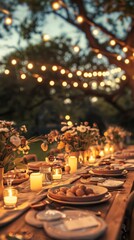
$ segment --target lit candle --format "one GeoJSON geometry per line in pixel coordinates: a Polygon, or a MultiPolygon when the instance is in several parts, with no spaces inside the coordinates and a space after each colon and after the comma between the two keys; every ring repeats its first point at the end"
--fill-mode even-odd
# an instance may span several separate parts
{"type": "Polygon", "coordinates": [[[95,162],[95,159],[93,155],[91,155],[89,159],[89,162],[90,164],[95,162]]]}
{"type": "Polygon", "coordinates": [[[70,156],[68,159],[68,164],[70,167],[70,173],[73,173],[77,171],[77,157],[73,156],[70,156]]]}
{"type": "Polygon", "coordinates": [[[16,205],[17,201],[17,197],[18,191],[15,189],[11,188],[7,188],[5,189],[4,189],[3,193],[3,197],[4,203],[6,208],[14,208],[16,205]]]}
{"type": "Polygon", "coordinates": [[[99,154],[100,157],[104,157],[104,155],[105,155],[103,150],[101,150],[99,154]]]}
{"type": "Polygon", "coordinates": [[[54,167],[52,170],[52,175],[54,180],[57,180],[62,178],[62,171],[61,167],[54,167]]]}
{"type": "Polygon", "coordinates": [[[30,178],[30,189],[33,191],[38,191],[42,189],[42,173],[36,172],[38,173],[31,173],[30,178]]]}

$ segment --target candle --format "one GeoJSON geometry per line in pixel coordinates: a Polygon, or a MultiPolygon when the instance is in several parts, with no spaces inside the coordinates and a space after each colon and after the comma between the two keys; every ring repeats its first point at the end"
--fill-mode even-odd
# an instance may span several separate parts
{"type": "Polygon", "coordinates": [[[68,159],[68,164],[70,167],[70,173],[72,173],[76,172],[77,168],[77,157],[73,156],[70,156],[68,159]]]}
{"type": "Polygon", "coordinates": [[[58,167],[53,167],[52,171],[52,175],[54,180],[57,180],[62,178],[62,170],[60,166],[56,166],[58,167]]]}
{"type": "Polygon", "coordinates": [[[104,157],[104,155],[105,155],[103,150],[101,150],[99,154],[100,157],[104,157]]]}
{"type": "Polygon", "coordinates": [[[6,188],[5,190],[4,188],[3,194],[3,198],[5,206],[3,207],[10,208],[14,208],[16,205],[17,201],[17,197],[18,191],[16,189],[12,188],[6,188]]]}
{"type": "Polygon", "coordinates": [[[42,188],[42,173],[36,172],[38,173],[31,173],[30,178],[30,189],[33,191],[40,191],[42,188]]]}
{"type": "Polygon", "coordinates": [[[89,162],[90,164],[95,162],[95,159],[93,155],[91,155],[89,159],[89,162]]]}

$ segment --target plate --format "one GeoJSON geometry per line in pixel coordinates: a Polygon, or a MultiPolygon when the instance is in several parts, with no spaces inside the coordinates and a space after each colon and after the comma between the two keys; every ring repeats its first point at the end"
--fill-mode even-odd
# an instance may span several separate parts
{"type": "Polygon", "coordinates": [[[99,176],[110,177],[114,177],[125,176],[126,175],[128,171],[126,170],[124,170],[120,173],[110,173],[112,174],[108,173],[102,173],[98,172],[98,173],[93,171],[93,170],[88,171],[91,172],[89,173],[95,176],[99,176]]]}
{"type": "Polygon", "coordinates": [[[112,196],[111,193],[108,192],[104,197],[99,200],[89,201],[80,201],[82,202],[78,201],[69,201],[61,200],[53,198],[48,194],[47,196],[50,200],[60,203],[72,205],[91,205],[103,203],[109,200],[111,197],[112,196]]]}
{"type": "Polygon", "coordinates": [[[102,182],[106,179],[102,177],[93,177],[83,178],[84,177],[80,178],[80,182],[84,184],[94,183],[98,182],[102,182]]]}
{"type": "Polygon", "coordinates": [[[126,163],[123,165],[125,169],[129,171],[133,171],[134,169],[134,162],[133,164],[129,162],[127,163],[126,163]]]}
{"type": "Polygon", "coordinates": [[[89,185],[78,184],[74,185],[68,184],[70,185],[66,185],[54,187],[48,190],[48,192],[49,196],[55,199],[66,201],[73,202],[83,202],[99,200],[108,192],[108,188],[92,185],[87,186],[89,185]],[[58,195],[60,189],[66,189],[70,190],[72,189],[75,193],[74,189],[75,191],[76,187],[78,191],[79,187],[80,186],[81,186],[92,191],[93,191],[94,194],[91,193],[91,194],[82,196],[66,196],[65,194],[63,195],[58,195]]]}
{"type": "Polygon", "coordinates": [[[124,167],[119,165],[119,164],[114,165],[116,164],[112,164],[108,167],[94,168],[93,171],[94,173],[105,174],[118,174],[122,173],[122,172],[124,169],[124,167]]]}
{"type": "Polygon", "coordinates": [[[64,219],[50,222],[44,222],[43,226],[45,231],[49,236],[49,237],[63,240],[63,238],[66,240],[72,239],[73,240],[78,240],[82,239],[83,240],[88,239],[88,240],[92,239],[92,240],[97,238],[103,234],[104,234],[107,228],[106,222],[101,218],[96,216],[88,211],[77,210],[66,210],[65,212],[68,220],[64,219]],[[71,226],[71,230],[70,228],[69,226],[71,226]],[[75,227],[76,225],[76,229],[75,227]]]}
{"type": "Polygon", "coordinates": [[[38,171],[41,166],[46,165],[46,162],[44,161],[38,161],[36,162],[29,162],[28,164],[28,168],[32,170],[37,170],[38,171]]]}
{"type": "MultiPolygon", "coordinates": [[[[28,180],[29,179],[29,175],[27,175],[29,174],[25,175],[25,177],[21,178],[15,178],[12,183],[13,185],[22,183],[28,180]]],[[[4,180],[4,184],[7,184],[5,179],[3,178],[4,180]]]]}
{"type": "Polygon", "coordinates": [[[15,179],[13,180],[13,184],[19,184],[24,182],[28,180],[29,179],[29,175],[28,174],[24,177],[26,178],[15,179]]]}
{"type": "Polygon", "coordinates": [[[99,182],[98,184],[99,186],[103,186],[109,188],[109,189],[113,188],[117,188],[123,186],[124,182],[124,181],[109,179],[108,179],[103,182],[99,182]]]}

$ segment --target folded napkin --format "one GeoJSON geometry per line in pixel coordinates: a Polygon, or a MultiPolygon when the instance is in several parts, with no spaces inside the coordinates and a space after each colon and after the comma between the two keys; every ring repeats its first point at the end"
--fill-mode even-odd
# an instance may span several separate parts
{"type": "Polygon", "coordinates": [[[67,230],[71,231],[85,228],[97,227],[100,224],[94,216],[85,216],[87,217],[83,217],[76,219],[66,220],[65,219],[64,224],[67,229],[67,230]]]}

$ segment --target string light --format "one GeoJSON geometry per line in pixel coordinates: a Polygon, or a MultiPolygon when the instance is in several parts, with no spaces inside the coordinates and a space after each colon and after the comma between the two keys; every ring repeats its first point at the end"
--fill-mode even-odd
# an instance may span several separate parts
{"type": "Polygon", "coordinates": [[[98,53],[97,56],[98,59],[101,59],[102,58],[102,54],[100,53],[98,53]]]}
{"type": "Polygon", "coordinates": [[[69,114],[68,116],[67,114],[65,117],[66,120],[69,120],[70,118],[69,114]]]}
{"type": "Polygon", "coordinates": [[[63,87],[66,87],[67,86],[67,82],[65,81],[63,81],[62,84],[63,87]]]}
{"type": "Polygon", "coordinates": [[[10,16],[6,16],[4,20],[4,24],[7,25],[11,25],[12,23],[12,17],[10,16]]]}
{"type": "Polygon", "coordinates": [[[123,49],[123,52],[127,52],[128,50],[128,48],[127,47],[123,47],[122,51],[123,49]]]}
{"type": "Polygon", "coordinates": [[[88,83],[83,83],[83,87],[86,88],[88,87],[88,83]]]}
{"type": "Polygon", "coordinates": [[[117,57],[118,62],[119,60],[120,62],[122,58],[119,54],[117,57]]]}
{"type": "Polygon", "coordinates": [[[32,63],[28,63],[27,67],[28,69],[32,69],[33,68],[33,64],[32,63]]]}
{"type": "Polygon", "coordinates": [[[94,36],[98,35],[99,32],[98,29],[93,29],[93,31],[92,32],[94,36]]]}
{"type": "Polygon", "coordinates": [[[52,4],[52,9],[55,10],[59,10],[61,7],[60,3],[57,1],[53,1],[52,4]]]}
{"type": "Polygon", "coordinates": [[[11,62],[12,65],[16,65],[17,63],[17,62],[14,58],[11,62]]]}
{"type": "Polygon", "coordinates": [[[76,70],[76,74],[77,76],[81,76],[82,75],[82,71],[78,70],[77,72],[76,70]]]}
{"type": "Polygon", "coordinates": [[[125,79],[126,81],[126,75],[122,75],[121,79],[124,81],[125,79]]]}
{"type": "Polygon", "coordinates": [[[63,74],[65,74],[66,70],[65,72],[65,69],[61,69],[60,73],[63,74]]]}
{"type": "Polygon", "coordinates": [[[52,80],[49,82],[50,86],[54,86],[55,84],[56,83],[52,80]]]}
{"type": "Polygon", "coordinates": [[[59,70],[58,69],[58,67],[54,65],[53,67],[52,65],[52,70],[55,71],[59,70]]]}
{"type": "Polygon", "coordinates": [[[42,65],[41,68],[42,71],[46,71],[46,66],[44,65],[42,65]]]}
{"type": "Polygon", "coordinates": [[[11,72],[7,69],[5,69],[4,73],[7,75],[11,72]]]}
{"type": "Polygon", "coordinates": [[[80,47],[78,46],[74,46],[73,48],[74,52],[78,53],[80,51],[80,47]]]}
{"type": "Polygon", "coordinates": [[[79,16],[81,15],[77,16],[76,21],[81,24],[82,22],[83,24],[84,20],[83,16],[79,16]]]}
{"type": "Polygon", "coordinates": [[[24,74],[21,74],[20,78],[21,76],[21,79],[25,80],[23,79],[26,79],[26,74],[22,73],[24,74]]]}
{"type": "Polygon", "coordinates": [[[68,73],[68,78],[72,78],[73,76],[73,74],[72,73],[68,73]]]}
{"type": "Polygon", "coordinates": [[[42,77],[38,77],[37,80],[40,84],[43,80],[43,78],[42,77]]]}
{"type": "Polygon", "coordinates": [[[129,64],[130,63],[129,59],[126,59],[124,60],[125,64],[129,64]]]}
{"type": "Polygon", "coordinates": [[[111,46],[115,46],[116,45],[116,41],[112,39],[111,41],[110,39],[110,44],[111,46]]]}
{"type": "Polygon", "coordinates": [[[48,34],[44,34],[42,38],[44,39],[42,40],[46,42],[50,40],[50,36],[48,34]]]}
{"type": "Polygon", "coordinates": [[[74,82],[73,85],[75,88],[78,87],[78,83],[76,82],[74,82]]]}

